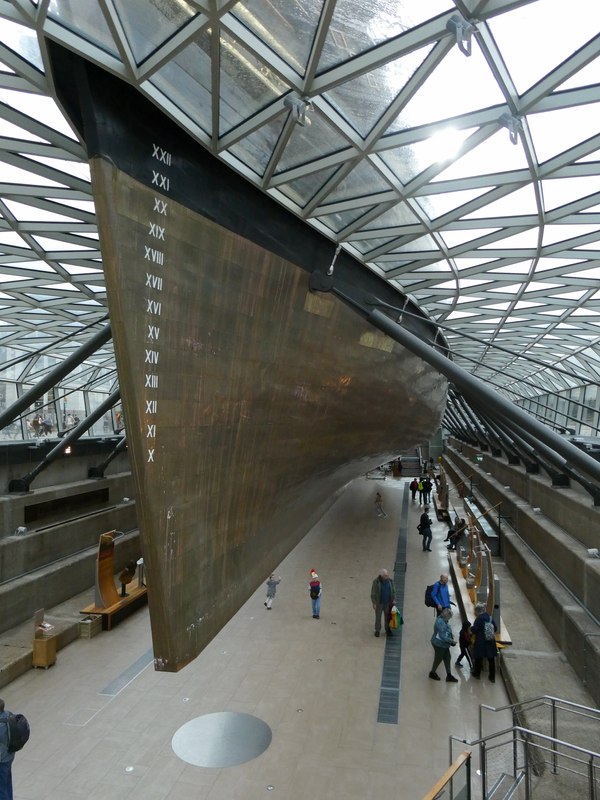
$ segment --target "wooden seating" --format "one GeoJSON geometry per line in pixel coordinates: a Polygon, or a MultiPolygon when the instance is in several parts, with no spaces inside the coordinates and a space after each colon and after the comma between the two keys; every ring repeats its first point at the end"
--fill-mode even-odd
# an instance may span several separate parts
{"type": "MultiPolygon", "coordinates": [[[[140,581],[138,586],[130,590],[128,594],[119,594],[115,585],[113,564],[115,531],[111,531],[100,535],[96,569],[95,602],[80,611],[84,615],[97,614],[102,616],[102,630],[109,630],[126,616],[147,602],[147,587],[140,581]]],[[[122,587],[131,582],[135,572],[136,562],[130,562],[119,576],[122,587]]]]}
{"type": "Polygon", "coordinates": [[[434,493],[432,500],[437,520],[446,522],[450,524],[450,515],[447,508],[439,507],[437,499],[434,493]]]}
{"type": "Polygon", "coordinates": [[[468,499],[464,497],[463,502],[465,510],[473,516],[476,526],[483,536],[483,540],[489,548],[492,555],[496,556],[500,555],[500,538],[496,532],[482,514],[477,505],[468,499]]]}
{"type": "Polygon", "coordinates": [[[92,614],[98,614],[102,616],[102,629],[108,631],[125,617],[129,614],[141,607],[147,602],[147,586],[138,586],[131,589],[126,597],[121,597],[117,594],[118,601],[107,607],[99,606],[92,604],[82,609],[80,613],[87,615],[92,614]]]}
{"type": "MultiPolygon", "coordinates": [[[[462,621],[470,620],[472,624],[475,619],[475,603],[472,598],[464,576],[456,553],[453,552],[448,554],[449,566],[449,571],[455,592],[455,599],[462,621]]],[[[501,617],[500,622],[496,637],[497,643],[503,646],[511,645],[512,641],[501,617]]]]}

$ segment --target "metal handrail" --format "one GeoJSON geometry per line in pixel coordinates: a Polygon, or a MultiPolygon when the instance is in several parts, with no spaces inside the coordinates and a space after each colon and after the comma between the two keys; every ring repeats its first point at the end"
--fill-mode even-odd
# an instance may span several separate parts
{"type": "Polygon", "coordinates": [[[498,712],[511,711],[513,718],[519,710],[525,710],[527,706],[531,709],[544,706],[550,706],[552,710],[551,725],[552,734],[555,738],[557,727],[556,719],[557,703],[560,710],[576,715],[600,722],[600,709],[590,707],[560,698],[548,695],[544,695],[498,707],[493,707],[486,704],[480,704],[479,709],[479,737],[483,737],[483,710],[498,712]]]}
{"type": "MultiPolygon", "coordinates": [[[[573,754],[563,752],[559,753],[561,757],[587,766],[591,800],[595,800],[596,794],[595,789],[594,770],[600,767],[600,753],[596,752],[521,726],[513,726],[473,740],[450,736],[450,750],[452,754],[452,742],[455,741],[470,747],[480,747],[480,768],[482,783],[482,797],[487,797],[487,753],[492,750],[512,744],[514,749],[516,735],[520,733],[523,744],[552,754],[553,773],[558,771],[557,757],[558,752],[557,748],[562,747],[573,752],[573,754]],[[511,739],[495,743],[489,747],[488,743],[506,735],[511,734],[511,739]],[[535,737],[553,745],[552,747],[529,740],[535,737]],[[583,758],[577,758],[578,754],[583,758]]],[[[530,779],[529,774],[530,766],[526,751],[525,756],[525,769],[528,786],[530,779]]],[[[564,771],[580,775],[576,770],[565,767],[561,767],[564,771]]],[[[519,770],[515,759],[515,773],[519,770]]],[[[522,705],[519,703],[511,705],[522,705]]]]}
{"type": "Polygon", "coordinates": [[[547,741],[556,743],[557,745],[566,747],[579,752],[600,760],[600,753],[573,744],[521,726],[513,726],[490,734],[485,737],[478,738],[474,740],[468,740],[454,736],[449,737],[455,741],[463,743],[469,746],[475,746],[490,741],[508,733],[512,733],[517,732],[538,737],[547,741]]]}

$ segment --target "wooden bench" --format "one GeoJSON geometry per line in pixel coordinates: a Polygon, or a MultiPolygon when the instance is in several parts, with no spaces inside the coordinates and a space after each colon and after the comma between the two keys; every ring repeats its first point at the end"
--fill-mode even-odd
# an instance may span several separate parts
{"type": "MultiPolygon", "coordinates": [[[[448,553],[449,571],[455,592],[455,599],[461,618],[461,623],[468,620],[472,623],[475,621],[475,605],[471,599],[466,579],[463,575],[459,561],[456,553],[448,553]]],[[[512,641],[501,617],[498,630],[496,634],[496,642],[503,646],[511,645],[512,641]]]]}
{"type": "Polygon", "coordinates": [[[107,631],[110,630],[124,618],[147,603],[147,587],[142,585],[131,588],[128,592],[128,596],[124,597],[119,597],[119,601],[107,607],[98,607],[94,603],[82,609],[80,613],[86,615],[97,614],[102,616],[102,629],[107,631]]]}
{"type": "Polygon", "coordinates": [[[439,507],[437,501],[435,493],[432,498],[433,505],[436,515],[437,520],[445,522],[450,524],[451,518],[448,509],[439,507]]]}

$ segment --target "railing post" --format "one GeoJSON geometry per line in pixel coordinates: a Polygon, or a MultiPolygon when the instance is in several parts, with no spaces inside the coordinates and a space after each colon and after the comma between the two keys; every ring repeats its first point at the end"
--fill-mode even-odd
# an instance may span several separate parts
{"type": "Polygon", "coordinates": [[[473,760],[469,757],[466,762],[466,772],[467,794],[467,800],[471,800],[472,796],[471,779],[471,761],[473,760]]]}
{"type": "Polygon", "coordinates": [[[486,758],[487,758],[485,741],[482,741],[480,745],[480,769],[482,781],[482,798],[487,798],[487,779],[486,758]]]}
{"type": "MultiPolygon", "coordinates": [[[[552,739],[556,740],[558,739],[557,730],[557,712],[555,699],[553,697],[551,707],[552,707],[551,718],[551,735],[552,739]]],[[[553,774],[557,774],[558,770],[557,763],[557,750],[555,745],[552,752],[552,770],[553,774]]]]}
{"type": "Polygon", "coordinates": [[[530,800],[531,796],[531,781],[529,759],[529,750],[528,743],[524,740],[524,756],[525,778],[525,800],[530,800]]]}
{"type": "Polygon", "coordinates": [[[596,783],[594,779],[594,757],[593,754],[590,758],[589,767],[589,776],[590,800],[596,800],[596,783]]]}

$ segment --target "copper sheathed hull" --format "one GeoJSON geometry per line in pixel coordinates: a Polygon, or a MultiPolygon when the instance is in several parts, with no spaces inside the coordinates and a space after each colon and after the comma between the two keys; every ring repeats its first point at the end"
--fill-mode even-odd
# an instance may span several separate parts
{"type": "Polygon", "coordinates": [[[137,509],[148,582],[155,665],[160,670],[177,671],[199,653],[329,507],[337,491],[351,479],[429,437],[439,426],[446,395],[446,380],[330,295],[310,294],[307,272],[183,206],[156,188],[136,181],[99,156],[91,164],[117,366],[125,416],[126,434],[137,491],[137,509]]]}

